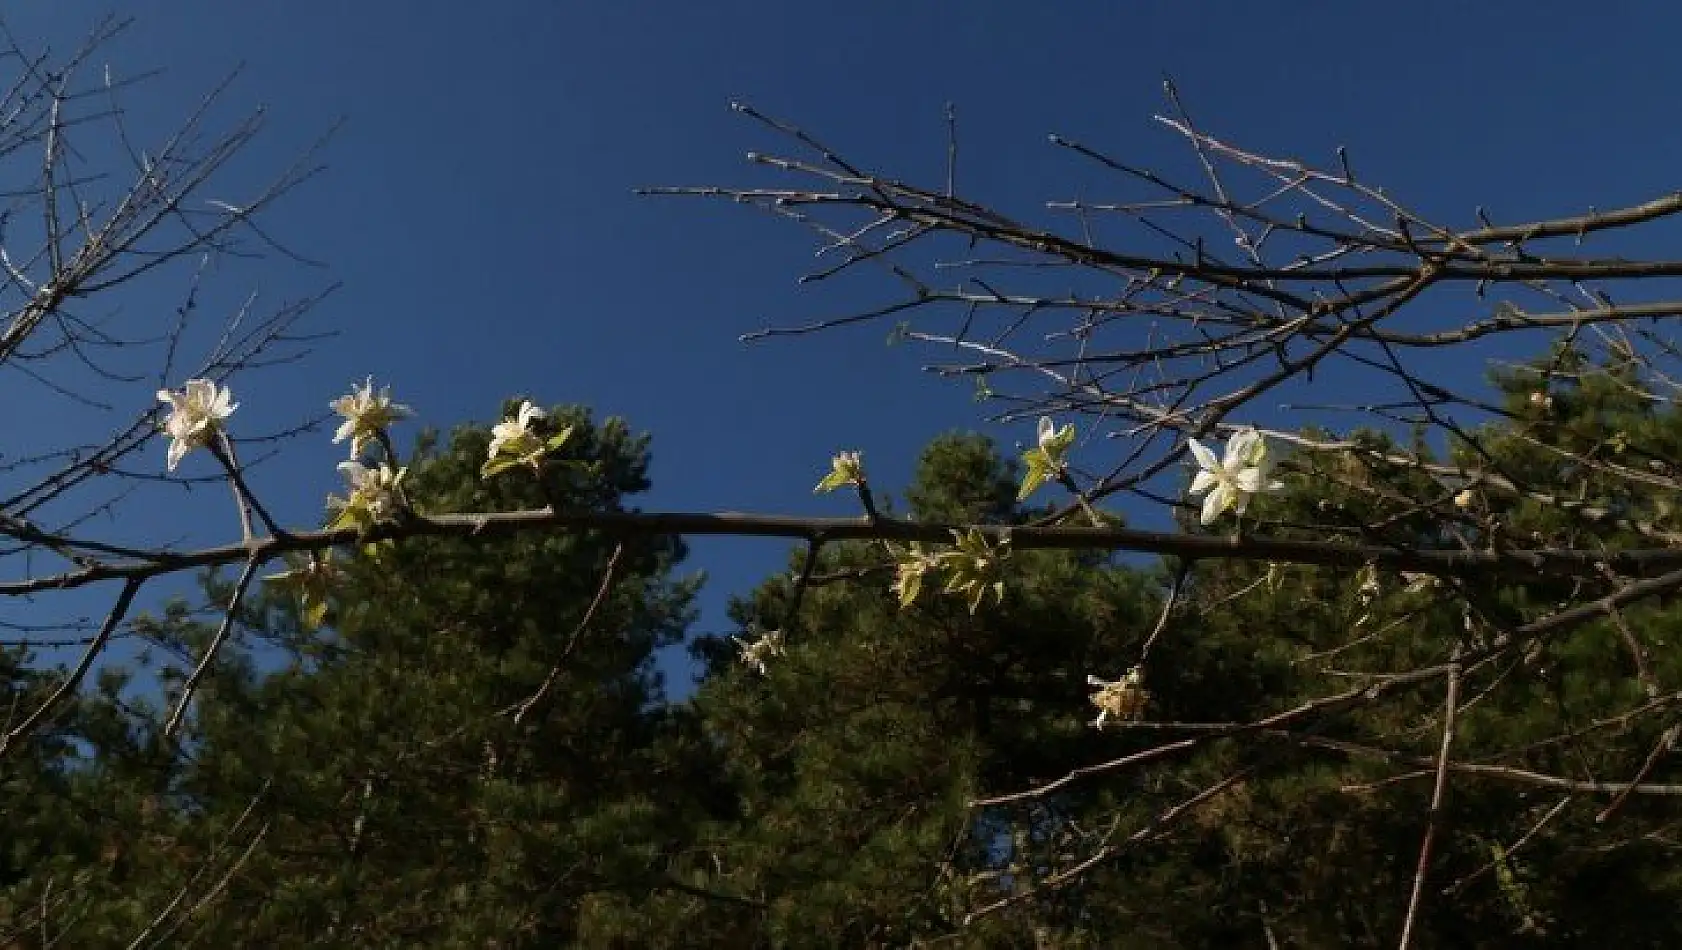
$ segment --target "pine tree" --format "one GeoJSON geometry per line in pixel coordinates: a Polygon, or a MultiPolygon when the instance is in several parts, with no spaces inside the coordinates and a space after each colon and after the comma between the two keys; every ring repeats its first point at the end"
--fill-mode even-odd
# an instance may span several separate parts
{"type": "MultiPolygon", "coordinates": [[[[716,805],[727,806],[683,716],[664,706],[652,654],[682,639],[697,582],[674,577],[685,548],[672,538],[625,539],[570,533],[531,534],[487,544],[437,539],[370,549],[336,561],[341,572],[318,631],[289,589],[269,589],[242,613],[247,650],[229,650],[200,690],[180,752],[143,779],[154,785],[154,840],[132,842],[164,867],[150,880],[114,880],[108,895],[124,900],[69,932],[81,947],[131,939],[184,888],[187,897],[152,930],[160,946],[188,940],[216,946],[557,946],[625,926],[650,891],[680,886],[689,826],[716,805]],[[612,582],[584,623],[611,568],[612,582]]],[[[648,444],[616,419],[594,425],[580,409],[551,415],[574,429],[561,461],[537,479],[522,471],[480,478],[489,434],[474,428],[459,430],[445,447],[422,446],[405,485],[417,511],[494,510],[543,506],[618,511],[647,486],[648,444]]],[[[179,611],[153,621],[152,637],[194,656],[210,633],[179,611]]],[[[161,709],[137,710],[120,732],[144,746],[161,721],[161,709]]],[[[107,781],[120,781],[114,759],[102,758],[95,769],[107,781]]],[[[226,602],[226,581],[211,578],[212,601],[226,602]]]]}
{"type": "MultiPolygon", "coordinates": [[[[1149,577],[1089,555],[1021,551],[1013,557],[1004,603],[970,613],[961,599],[930,592],[904,610],[889,589],[883,546],[860,543],[827,549],[815,574],[836,580],[809,589],[787,630],[786,654],[769,663],[763,676],[735,660],[735,645],[724,639],[697,644],[710,672],[695,702],[742,795],[742,820],[715,832],[723,879],[762,902],[759,940],[770,946],[904,946],[954,932],[977,895],[1004,896],[1039,852],[1056,847],[1059,825],[1087,817],[1101,802],[1051,800],[1023,808],[971,808],[981,791],[1052,780],[1090,755],[1094,739],[1085,676],[1102,672],[1108,679],[1149,628],[1153,599],[1149,577]]],[[[1035,514],[1016,506],[1017,472],[984,438],[953,435],[929,446],[907,495],[913,518],[1013,525],[1035,514]]],[[[1043,907],[1030,914],[1005,915],[967,934],[973,940],[1032,941],[1035,929],[1081,930],[1078,914],[1057,914],[1043,907]]],[[[790,579],[781,576],[735,604],[733,616],[745,628],[783,624],[792,594],[790,579]]]]}

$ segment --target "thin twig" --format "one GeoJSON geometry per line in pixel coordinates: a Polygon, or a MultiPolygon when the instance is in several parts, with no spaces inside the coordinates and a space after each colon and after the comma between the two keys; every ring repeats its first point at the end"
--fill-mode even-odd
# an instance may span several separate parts
{"type": "Polygon", "coordinates": [[[1399,943],[1399,950],[1408,950],[1411,944],[1433,855],[1436,837],[1445,820],[1444,809],[1447,795],[1450,754],[1455,735],[1455,728],[1461,682],[1460,649],[1457,645],[1449,664],[1440,749],[1436,765],[1434,785],[1410,897],[1399,943]]]}
{"type": "Polygon", "coordinates": [[[586,629],[605,600],[616,578],[617,569],[625,546],[622,542],[616,545],[603,572],[602,578],[594,597],[572,632],[559,657],[537,691],[520,704],[513,717],[513,723],[517,726],[521,724],[529,711],[545,698],[557,680],[566,662],[586,629]]]}
{"type": "Polygon", "coordinates": [[[232,632],[247,589],[254,578],[261,560],[254,557],[247,561],[236,583],[219,627],[198,663],[183,685],[181,693],[164,727],[162,735],[166,739],[174,739],[182,724],[194,696],[204,677],[232,632]]]}

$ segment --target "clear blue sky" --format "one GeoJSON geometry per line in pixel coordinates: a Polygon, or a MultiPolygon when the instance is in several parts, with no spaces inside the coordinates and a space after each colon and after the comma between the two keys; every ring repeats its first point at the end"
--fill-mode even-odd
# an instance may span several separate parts
{"type": "MultiPolygon", "coordinates": [[[[857,159],[904,178],[939,182],[944,162],[943,104],[958,104],[963,142],[961,183],[971,195],[1034,219],[1043,200],[1069,197],[1075,159],[1044,142],[1055,130],[1149,166],[1181,163],[1179,143],[1153,125],[1163,73],[1172,73],[1203,127],[1246,147],[1326,162],[1344,144],[1365,176],[1454,224],[1481,203],[1504,221],[1636,201],[1682,186],[1678,13],[1656,3],[1002,3],[635,3],[181,0],[140,6],[134,31],[105,54],[123,74],[162,65],[168,74],[129,96],[137,124],[157,131],[227,69],[246,64],[231,101],[269,106],[272,125],[248,165],[272,170],[342,114],[350,122],[325,156],[330,168],[268,219],[274,232],[346,283],[315,317],[342,334],[306,365],[256,378],[240,390],[242,424],[278,423],[370,373],[440,427],[490,417],[507,394],[590,405],[654,434],[655,488],[645,507],[848,513],[847,501],[809,491],[837,447],[861,447],[878,482],[902,485],[917,449],[940,431],[979,424],[969,387],[927,380],[915,350],[884,347],[887,325],[803,340],[741,345],[736,336],[770,322],[797,322],[880,302],[893,288],[867,280],[800,290],[793,281],[811,261],[812,241],[794,227],[728,204],[632,196],[637,185],[766,183],[742,153],[778,143],[727,108],[733,98],[798,122],[857,159]]],[[[785,562],[784,544],[697,540],[691,565],[709,572],[702,631],[722,629],[722,603],[785,562]]],[[[258,484],[294,522],[314,519],[339,452],[322,437],[261,474],[258,484]]],[[[14,32],[61,46],[109,5],[63,0],[6,10],[14,32]]],[[[319,278],[281,267],[263,290],[275,296],[319,278]]],[[[1027,425],[993,433],[1007,443],[1031,437],[1027,425]]]]}

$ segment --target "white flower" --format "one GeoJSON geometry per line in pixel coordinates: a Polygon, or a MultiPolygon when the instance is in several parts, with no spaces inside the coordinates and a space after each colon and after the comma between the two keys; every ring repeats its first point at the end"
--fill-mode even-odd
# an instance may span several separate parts
{"type": "Polygon", "coordinates": [[[1090,725],[1101,730],[1108,718],[1112,717],[1123,720],[1132,720],[1142,713],[1149,697],[1142,684],[1143,674],[1139,667],[1133,667],[1127,671],[1121,679],[1114,681],[1106,681],[1094,676],[1088,676],[1087,683],[1098,690],[1089,699],[1100,711],[1098,717],[1090,725]]]}
{"type": "Polygon", "coordinates": [[[1454,499],[1454,504],[1458,507],[1464,509],[1472,507],[1475,502],[1476,498],[1472,490],[1468,488],[1457,494],[1454,499]]]}
{"type": "Polygon", "coordinates": [[[573,431],[573,426],[566,426],[545,438],[531,428],[536,420],[548,418],[544,412],[528,400],[523,400],[514,418],[502,420],[492,428],[492,438],[488,447],[487,460],[481,467],[481,476],[487,478],[512,468],[528,465],[534,473],[541,474],[545,457],[561,448],[569,439],[573,431]]]}
{"type": "Polygon", "coordinates": [[[1037,439],[1039,448],[1046,452],[1048,456],[1054,460],[1059,460],[1073,439],[1073,424],[1065,424],[1060,430],[1051,418],[1042,416],[1037,424],[1037,439]]]}
{"type": "Polygon", "coordinates": [[[371,468],[357,461],[345,461],[336,466],[346,478],[353,493],[378,520],[397,510],[400,504],[397,488],[407,470],[395,469],[386,464],[371,468]]]}
{"type": "Polygon", "coordinates": [[[502,421],[494,426],[488,454],[491,460],[503,454],[527,456],[539,447],[535,434],[530,431],[532,421],[546,418],[546,414],[527,399],[519,408],[516,418],[502,421]]]}
{"type": "Polygon", "coordinates": [[[352,439],[351,458],[360,456],[366,443],[395,422],[412,414],[408,406],[393,403],[389,387],[375,395],[371,375],[361,387],[354,387],[350,394],[336,399],[330,407],[345,419],[332,438],[335,445],[348,438],[352,439]]]}
{"type": "Polygon", "coordinates": [[[329,504],[342,510],[333,526],[334,530],[354,524],[365,530],[395,514],[404,507],[400,486],[407,469],[394,469],[386,463],[372,469],[358,461],[340,462],[336,469],[345,477],[350,488],[349,497],[344,499],[331,497],[329,504]]]}
{"type": "Polygon", "coordinates": [[[766,659],[771,656],[779,656],[784,654],[784,635],[779,631],[771,631],[751,642],[732,636],[737,643],[742,662],[761,675],[767,674],[766,659]]]}
{"type": "Polygon", "coordinates": [[[1076,437],[1073,424],[1066,424],[1059,429],[1050,417],[1040,417],[1037,428],[1037,447],[1023,454],[1024,476],[1019,490],[1018,501],[1024,501],[1040,487],[1050,481],[1063,478],[1067,468],[1067,455],[1076,437]]]}
{"type": "Polygon", "coordinates": [[[1206,526],[1211,524],[1230,508],[1239,516],[1244,513],[1253,494],[1264,491],[1274,491],[1284,487],[1282,482],[1267,480],[1267,452],[1264,438],[1252,427],[1245,427],[1233,433],[1227,443],[1224,459],[1218,460],[1213,451],[1194,438],[1189,441],[1189,446],[1200,468],[1189,489],[1191,496],[1207,495],[1202,506],[1201,523],[1206,526]]]}
{"type": "Polygon", "coordinates": [[[186,382],[183,392],[159,390],[156,398],[171,405],[171,413],[162,430],[171,438],[167,459],[168,470],[173,471],[184,456],[191,450],[208,445],[223,425],[223,421],[237,409],[239,405],[231,403],[231,391],[205,379],[194,379],[186,382]]]}

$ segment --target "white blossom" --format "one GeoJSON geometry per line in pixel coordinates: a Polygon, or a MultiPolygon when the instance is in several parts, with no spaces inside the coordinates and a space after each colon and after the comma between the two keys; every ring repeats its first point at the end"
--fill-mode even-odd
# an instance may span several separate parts
{"type": "Polygon", "coordinates": [[[171,406],[171,414],[162,429],[171,440],[168,450],[167,467],[172,472],[189,451],[208,445],[222,428],[224,422],[239,406],[231,402],[231,391],[205,379],[194,379],[186,382],[182,392],[159,390],[156,397],[171,406]]]}
{"type": "Polygon", "coordinates": [[[1050,417],[1040,417],[1037,428],[1037,446],[1023,454],[1024,472],[1023,480],[1019,490],[1018,501],[1024,501],[1040,487],[1050,481],[1062,479],[1067,471],[1067,459],[1068,453],[1075,440],[1075,430],[1073,424],[1066,424],[1059,428],[1050,417]]]}
{"type": "Polygon", "coordinates": [[[1038,421],[1037,430],[1037,445],[1054,461],[1060,462],[1069,445],[1073,440],[1073,424],[1065,424],[1060,430],[1051,418],[1042,416],[1038,421]]]}
{"type": "Polygon", "coordinates": [[[330,407],[344,419],[333,437],[334,445],[351,438],[351,457],[360,457],[365,445],[393,423],[412,414],[409,407],[394,403],[388,387],[375,394],[371,375],[361,387],[354,387],[351,393],[336,399],[330,407]]]}
{"type": "Polygon", "coordinates": [[[1229,509],[1241,516],[1246,509],[1251,496],[1262,491],[1274,491],[1284,487],[1282,482],[1267,480],[1267,451],[1264,439],[1252,426],[1233,432],[1227,443],[1224,458],[1218,460],[1213,451],[1194,438],[1189,441],[1189,446],[1200,468],[1189,489],[1192,496],[1206,495],[1201,511],[1201,523],[1207,527],[1229,509]]]}
{"type": "Polygon", "coordinates": [[[353,524],[365,529],[391,517],[405,506],[400,487],[407,469],[394,469],[387,463],[372,468],[358,461],[351,460],[339,463],[337,469],[345,477],[350,489],[349,497],[343,499],[329,498],[329,504],[342,510],[340,515],[335,528],[353,524]]]}
{"type": "Polygon", "coordinates": [[[539,449],[537,438],[530,428],[533,421],[546,418],[545,412],[526,399],[521,405],[515,418],[502,421],[493,427],[488,456],[493,460],[503,454],[526,456],[539,449]]]}

